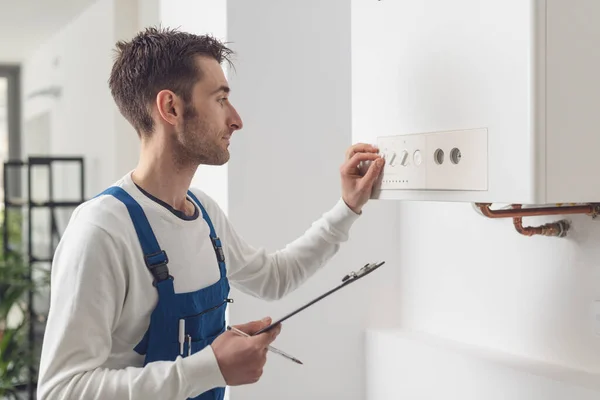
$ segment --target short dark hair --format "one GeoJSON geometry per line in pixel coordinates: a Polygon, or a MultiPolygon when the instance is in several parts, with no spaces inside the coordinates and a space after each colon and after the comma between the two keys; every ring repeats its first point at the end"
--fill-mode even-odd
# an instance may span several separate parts
{"type": "Polygon", "coordinates": [[[213,58],[221,64],[225,60],[231,64],[230,55],[234,53],[220,41],[209,35],[197,35],[179,31],[175,29],[150,27],[140,32],[129,42],[119,41],[116,45],[117,56],[113,65],[109,81],[111,93],[121,113],[133,126],[139,135],[152,133],[154,126],[150,111],[150,105],[161,90],[168,89],[182,97],[185,102],[190,102],[192,86],[203,76],[196,63],[197,56],[205,56],[213,58]]]}

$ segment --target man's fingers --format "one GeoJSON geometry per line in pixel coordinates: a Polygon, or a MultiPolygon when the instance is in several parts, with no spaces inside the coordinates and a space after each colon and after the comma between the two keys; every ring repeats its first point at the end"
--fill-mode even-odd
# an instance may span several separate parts
{"type": "Polygon", "coordinates": [[[271,322],[272,321],[270,317],[266,317],[259,321],[253,321],[243,324],[233,326],[243,332],[248,333],[246,334],[252,335],[256,332],[268,326],[271,322]]]}
{"type": "Polygon", "coordinates": [[[254,321],[238,325],[234,325],[234,327],[243,332],[249,335],[251,335],[255,332],[261,329],[263,325],[262,325],[260,321],[254,321]]]}
{"type": "Polygon", "coordinates": [[[358,166],[360,162],[367,161],[374,161],[382,157],[378,154],[374,153],[356,153],[347,161],[343,164],[341,169],[342,173],[353,174],[358,166]]]}
{"type": "Polygon", "coordinates": [[[363,178],[363,181],[370,187],[372,186],[380,175],[381,172],[384,165],[384,160],[382,159],[378,159],[369,166],[369,168],[365,174],[363,178]]]}
{"type": "Polygon", "coordinates": [[[363,143],[357,143],[349,148],[346,153],[346,160],[350,160],[356,153],[362,153],[366,152],[371,153],[378,153],[379,149],[376,147],[372,145],[363,143]]]}

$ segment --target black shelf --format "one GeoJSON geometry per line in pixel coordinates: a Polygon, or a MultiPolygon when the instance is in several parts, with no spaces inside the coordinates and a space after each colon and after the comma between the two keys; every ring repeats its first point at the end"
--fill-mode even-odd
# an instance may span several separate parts
{"type": "Polygon", "coordinates": [[[32,201],[24,202],[24,203],[12,201],[5,201],[5,206],[11,208],[25,207],[40,208],[71,208],[79,206],[82,203],[79,201],[46,201],[42,202],[32,201]]]}
{"type": "MultiPolygon", "coordinates": [[[[9,210],[20,210],[27,215],[27,252],[25,256],[29,266],[28,280],[32,279],[33,270],[36,263],[52,263],[55,247],[60,238],[55,214],[55,210],[62,209],[75,208],[85,201],[85,169],[83,157],[71,156],[48,157],[44,156],[32,156],[24,160],[10,160],[4,163],[3,175],[4,199],[3,247],[5,256],[14,251],[14,246],[8,241],[9,210]],[[54,198],[54,179],[52,166],[58,163],[75,163],[79,168],[79,189],[80,197],[76,200],[59,200],[54,198]],[[49,257],[39,257],[33,254],[33,210],[46,209],[50,212],[49,257]],[[33,189],[32,174],[32,167],[41,167],[48,167],[48,200],[38,201],[30,197],[33,189]],[[27,198],[22,198],[20,193],[16,193],[16,197],[9,197],[9,187],[21,188],[20,181],[22,174],[17,175],[19,181],[15,187],[13,182],[9,182],[9,177],[15,178],[15,174],[9,174],[9,170],[14,168],[27,169],[27,198]]],[[[28,295],[28,315],[29,327],[28,336],[30,348],[36,352],[35,356],[38,357],[45,326],[45,322],[40,322],[40,317],[45,321],[45,316],[36,315],[33,303],[34,299],[34,294],[31,290],[28,295]]],[[[24,387],[27,391],[28,399],[33,400],[37,397],[35,391],[37,377],[33,368],[29,373],[29,378],[24,387]]]]}
{"type": "Polygon", "coordinates": [[[29,262],[32,263],[50,263],[54,260],[51,258],[46,258],[40,257],[32,256],[29,258],[29,262]]]}
{"type": "Polygon", "coordinates": [[[30,156],[27,161],[27,165],[50,165],[55,163],[68,162],[79,162],[83,166],[83,158],[78,156],[72,156],[74,157],[68,156],[48,157],[42,156],[30,156]]]}

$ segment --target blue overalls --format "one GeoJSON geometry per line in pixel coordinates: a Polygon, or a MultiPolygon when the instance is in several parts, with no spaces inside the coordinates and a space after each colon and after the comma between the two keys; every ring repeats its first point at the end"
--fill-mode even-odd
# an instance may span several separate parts
{"type": "MultiPolygon", "coordinates": [[[[185,341],[183,357],[196,353],[212,343],[215,338],[225,331],[225,314],[227,303],[232,301],[228,298],[230,288],[226,273],[226,265],[221,243],[215,232],[214,227],[206,211],[196,196],[188,190],[188,194],[199,207],[206,222],[210,229],[210,239],[215,250],[220,271],[220,280],[210,286],[198,291],[178,294],[174,293],[173,277],[169,275],[167,254],[160,247],[142,208],[126,191],[119,187],[110,187],[101,194],[113,196],[125,204],[135,228],[143,253],[146,265],[154,277],[154,285],[158,293],[158,302],[152,314],[149,327],[143,338],[134,350],[145,357],[144,365],[156,361],[174,361],[180,354],[179,332],[180,320],[185,320],[185,341]]],[[[225,388],[219,387],[197,396],[193,400],[220,400],[224,398],[225,388]]]]}

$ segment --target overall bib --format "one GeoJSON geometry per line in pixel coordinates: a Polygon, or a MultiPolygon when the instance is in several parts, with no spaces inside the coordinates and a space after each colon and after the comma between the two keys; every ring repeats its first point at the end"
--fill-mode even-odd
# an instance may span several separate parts
{"type": "MultiPolygon", "coordinates": [[[[228,298],[230,288],[226,273],[226,265],[221,243],[215,232],[214,227],[206,211],[196,196],[188,190],[188,194],[201,210],[203,217],[210,229],[210,239],[215,250],[220,272],[220,279],[212,285],[198,291],[178,294],[174,293],[173,277],[169,275],[167,254],[160,247],[142,208],[126,191],[119,187],[110,187],[101,194],[113,196],[125,204],[134,226],[143,252],[146,265],[154,277],[154,286],[158,292],[158,302],[152,314],[149,327],[141,341],[134,349],[138,353],[145,356],[144,365],[156,361],[174,361],[180,354],[179,332],[180,320],[185,320],[185,343],[182,357],[196,353],[212,343],[215,338],[225,331],[225,314],[227,303],[233,301],[228,298]]],[[[219,387],[206,392],[194,398],[194,400],[220,400],[224,398],[225,388],[219,387]]],[[[202,377],[191,377],[191,379],[202,379],[202,377]]]]}

